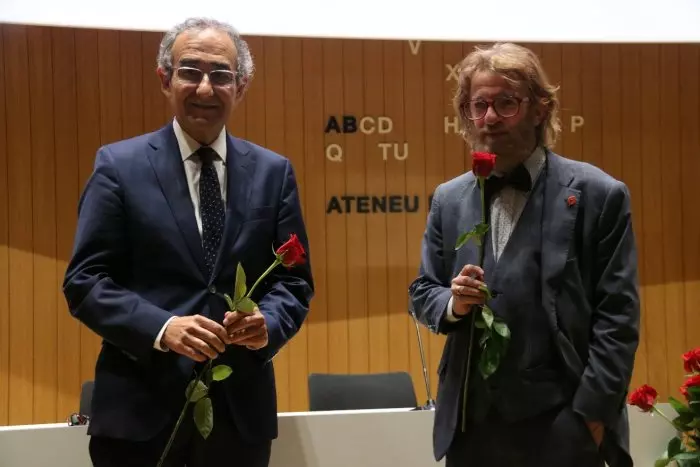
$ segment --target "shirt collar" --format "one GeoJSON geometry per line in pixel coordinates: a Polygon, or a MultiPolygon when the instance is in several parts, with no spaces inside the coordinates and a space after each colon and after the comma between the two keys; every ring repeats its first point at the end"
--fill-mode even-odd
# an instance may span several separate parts
{"type": "Polygon", "coordinates": [[[546,155],[543,146],[537,146],[529,158],[524,161],[523,164],[530,174],[533,186],[539,175],[546,159],[546,155]]]}
{"type": "MultiPolygon", "coordinates": [[[[183,161],[187,160],[190,156],[196,152],[202,145],[195,140],[184,131],[177,120],[178,119],[173,119],[173,129],[177,140],[181,155],[183,161]]],[[[210,146],[213,149],[223,162],[226,162],[227,151],[226,138],[226,131],[224,126],[220,133],[210,146]]]]}

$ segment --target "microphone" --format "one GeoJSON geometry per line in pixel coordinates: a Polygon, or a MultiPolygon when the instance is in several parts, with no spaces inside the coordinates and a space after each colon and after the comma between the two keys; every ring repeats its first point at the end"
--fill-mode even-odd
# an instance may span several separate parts
{"type": "Polygon", "coordinates": [[[435,410],[435,402],[432,396],[429,377],[428,374],[423,344],[417,317],[416,317],[414,308],[412,303],[409,298],[409,311],[410,313],[416,328],[418,343],[421,360],[423,375],[428,401],[422,406],[418,407],[413,410],[435,410]]]}

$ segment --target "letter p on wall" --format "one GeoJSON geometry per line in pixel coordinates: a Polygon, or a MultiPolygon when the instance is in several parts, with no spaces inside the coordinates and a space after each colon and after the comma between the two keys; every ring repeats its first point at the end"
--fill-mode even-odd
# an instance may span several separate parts
{"type": "Polygon", "coordinates": [[[571,118],[571,131],[572,133],[576,132],[576,130],[584,125],[585,121],[583,117],[578,115],[573,115],[571,118]]]}

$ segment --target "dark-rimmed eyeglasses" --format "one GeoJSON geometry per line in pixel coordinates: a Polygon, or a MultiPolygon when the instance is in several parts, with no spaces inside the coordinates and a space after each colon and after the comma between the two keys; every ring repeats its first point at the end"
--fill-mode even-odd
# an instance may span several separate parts
{"type": "Polygon", "coordinates": [[[469,120],[479,120],[485,117],[488,111],[491,106],[499,117],[504,118],[512,117],[518,114],[521,103],[529,101],[529,97],[521,98],[513,96],[499,96],[492,100],[480,99],[475,99],[467,102],[464,108],[466,115],[469,120]]]}
{"type": "Polygon", "coordinates": [[[205,72],[197,68],[183,66],[175,69],[175,73],[177,78],[188,84],[199,84],[206,73],[212,86],[229,86],[233,84],[235,80],[235,73],[229,70],[217,69],[207,72],[205,72]]]}

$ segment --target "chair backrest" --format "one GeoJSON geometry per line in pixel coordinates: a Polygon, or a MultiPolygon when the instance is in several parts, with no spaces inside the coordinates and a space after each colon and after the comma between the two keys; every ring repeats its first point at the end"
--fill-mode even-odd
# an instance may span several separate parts
{"type": "Polygon", "coordinates": [[[412,380],[409,374],[405,372],[394,372],[392,373],[362,374],[310,374],[308,380],[310,407],[310,411],[354,410],[390,408],[415,408],[418,404],[412,380]]]}
{"type": "Polygon", "coordinates": [[[91,416],[91,402],[94,383],[93,381],[87,381],[82,384],[80,397],[80,401],[79,414],[82,415],[91,416]]]}

